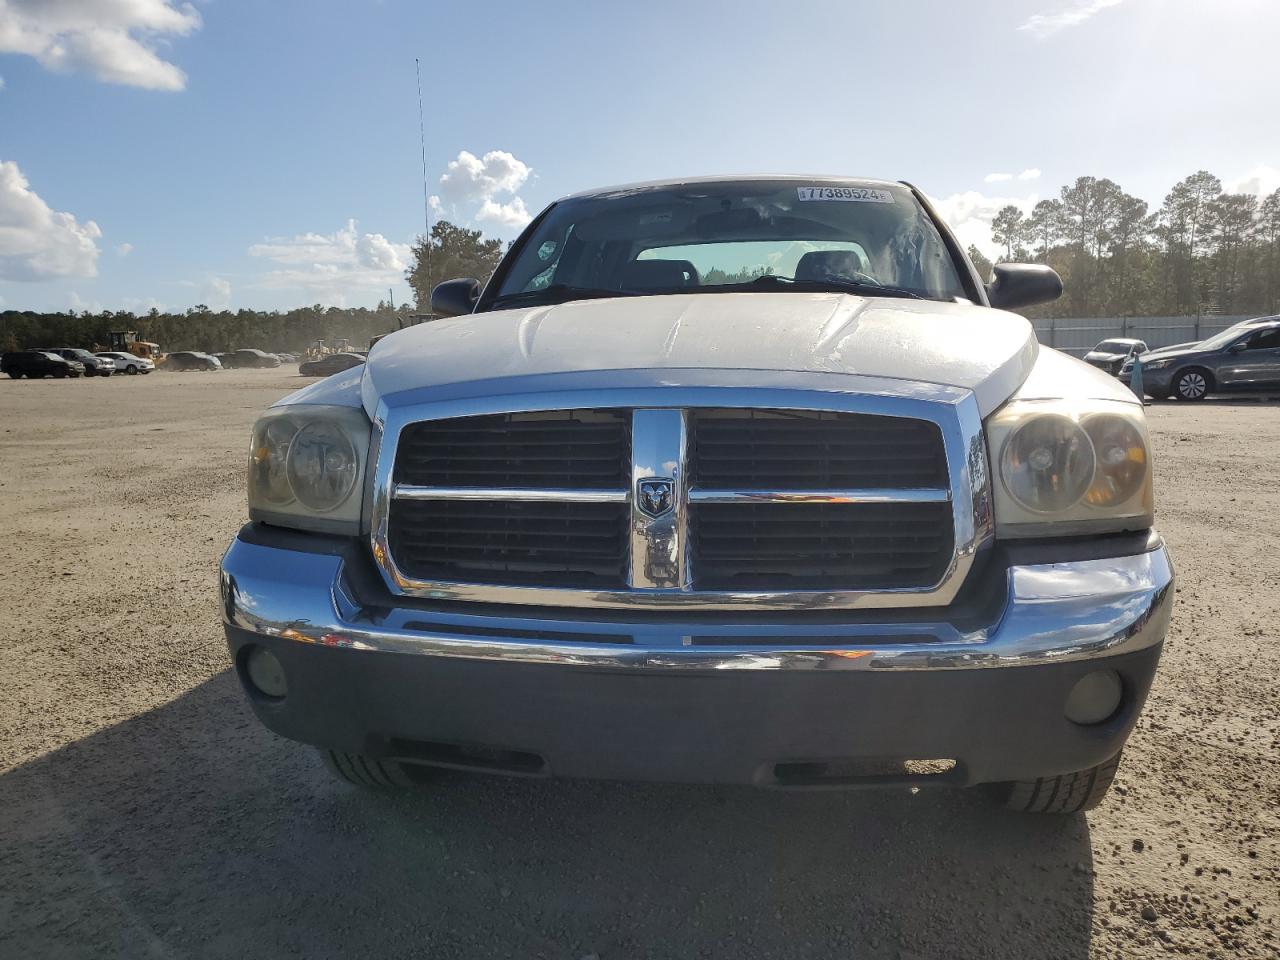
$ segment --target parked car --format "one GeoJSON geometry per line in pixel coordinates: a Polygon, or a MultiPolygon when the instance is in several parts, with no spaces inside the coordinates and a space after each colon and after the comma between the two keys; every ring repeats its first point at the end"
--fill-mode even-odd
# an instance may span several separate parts
{"type": "Polygon", "coordinates": [[[1102,341],[1082,357],[1084,361],[1115,376],[1119,374],[1125,360],[1129,359],[1136,355],[1147,352],[1148,348],[1145,342],[1136,339],[1114,338],[1102,341]]]}
{"type": "Polygon", "coordinates": [[[65,359],[79,362],[83,365],[85,376],[89,377],[98,376],[108,377],[115,372],[115,365],[113,361],[99,357],[86,350],[78,348],[60,347],[62,348],[36,348],[42,351],[57,354],[65,359]]]}
{"type": "Polygon", "coordinates": [[[258,349],[250,348],[245,348],[234,351],[235,367],[256,367],[260,368],[275,367],[280,366],[280,359],[276,356],[258,349]]]}
{"type": "MultiPolygon", "coordinates": [[[[1141,355],[1143,388],[1146,394],[1158,399],[1176,398],[1187,401],[1199,401],[1214,393],[1280,393],[1280,316],[1247,321],[1233,326],[1199,343],[1188,346],[1158,349],[1141,355]]],[[[1126,384],[1132,380],[1133,360],[1128,360],[1122,369],[1121,378],[1126,384]]]]}
{"type": "Polygon", "coordinates": [[[212,355],[220,362],[223,369],[231,369],[236,366],[234,353],[228,352],[220,352],[212,355]]]}
{"type": "Polygon", "coordinates": [[[777,788],[983,784],[1017,811],[1069,813],[1097,805],[1108,790],[1155,673],[1175,593],[1169,555],[1153,527],[1153,488],[1144,406],[1114,378],[1036,343],[1031,323],[1009,311],[1056,299],[1062,282],[1047,265],[998,263],[987,285],[921,191],[900,182],[764,177],[657,182],[580,194],[552,204],[513,242],[485,287],[470,277],[437,285],[430,303],[440,321],[402,330],[373,349],[367,362],[278,401],[253,427],[248,482],[249,520],[222,559],[222,610],[233,664],[255,714],[277,734],[317,746],[336,775],[370,787],[422,783],[433,765],[512,774],[745,784],[777,788]]]}
{"type": "Polygon", "coordinates": [[[321,358],[302,362],[299,366],[299,373],[304,376],[312,376],[325,377],[361,365],[366,362],[364,357],[354,353],[338,353],[321,358]]]}
{"type": "Polygon", "coordinates": [[[177,372],[221,370],[221,364],[215,357],[207,353],[196,351],[177,351],[169,354],[166,363],[169,368],[177,372]]]}
{"type": "Polygon", "coordinates": [[[77,360],[69,360],[55,353],[38,350],[26,350],[6,353],[0,359],[0,371],[15,379],[26,377],[33,379],[48,377],[64,378],[69,377],[76,378],[85,373],[85,366],[77,360]]]}
{"type": "Polygon", "coordinates": [[[110,360],[115,366],[116,372],[123,372],[129,375],[146,374],[155,369],[155,363],[148,358],[140,357],[128,352],[116,351],[109,351],[96,354],[99,358],[110,360]]]}

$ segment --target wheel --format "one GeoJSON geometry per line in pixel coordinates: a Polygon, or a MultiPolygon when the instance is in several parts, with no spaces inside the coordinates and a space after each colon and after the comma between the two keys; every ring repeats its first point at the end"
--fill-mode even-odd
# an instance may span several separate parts
{"type": "Polygon", "coordinates": [[[421,779],[410,776],[406,769],[406,765],[396,761],[380,760],[364,755],[320,748],[320,752],[325,765],[334,776],[353,785],[375,789],[390,789],[412,787],[421,779]]]}
{"type": "Polygon", "coordinates": [[[1114,779],[1123,753],[1119,752],[1111,758],[1096,766],[1083,771],[1027,781],[1016,781],[992,785],[997,800],[1010,810],[1029,813],[1070,814],[1094,809],[1102,802],[1114,779]]]}
{"type": "Polygon", "coordinates": [[[17,380],[22,378],[23,374],[19,371],[14,370],[9,372],[9,377],[13,379],[17,380]]]}
{"type": "Polygon", "coordinates": [[[138,372],[138,368],[136,364],[128,364],[125,369],[125,372],[129,375],[136,375],[138,372]]]}
{"type": "Polygon", "coordinates": [[[1209,391],[1211,384],[1209,375],[1203,370],[1196,368],[1192,368],[1178,373],[1174,383],[1175,396],[1180,400],[1189,401],[1202,401],[1209,391]]]}

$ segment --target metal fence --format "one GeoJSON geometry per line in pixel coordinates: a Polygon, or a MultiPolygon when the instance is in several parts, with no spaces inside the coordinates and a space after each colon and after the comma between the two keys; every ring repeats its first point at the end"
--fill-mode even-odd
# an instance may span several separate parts
{"type": "Polygon", "coordinates": [[[1084,355],[1103,339],[1122,337],[1144,340],[1151,349],[1175,344],[1202,340],[1252,315],[1202,317],[1192,316],[1065,318],[1032,320],[1039,342],[1076,356],[1084,355]]]}

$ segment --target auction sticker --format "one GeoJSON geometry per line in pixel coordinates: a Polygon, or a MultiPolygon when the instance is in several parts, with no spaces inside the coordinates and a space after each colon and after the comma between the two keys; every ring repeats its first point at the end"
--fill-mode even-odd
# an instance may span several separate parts
{"type": "Polygon", "coordinates": [[[799,201],[840,201],[894,203],[894,198],[891,192],[887,190],[865,187],[798,187],[798,197],[799,201]]]}

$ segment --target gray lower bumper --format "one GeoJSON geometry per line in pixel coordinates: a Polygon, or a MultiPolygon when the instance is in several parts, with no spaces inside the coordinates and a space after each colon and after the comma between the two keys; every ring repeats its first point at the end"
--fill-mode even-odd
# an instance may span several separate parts
{"type": "Polygon", "coordinates": [[[247,657],[257,647],[273,652],[289,681],[286,697],[270,700],[244,684],[255,713],[273,732],[318,746],[392,759],[536,775],[751,784],[779,787],[911,783],[964,785],[1045,776],[1088,768],[1117,753],[1131,732],[1156,670],[1172,602],[1172,570],[1163,546],[1119,558],[1015,565],[994,571],[996,602],[980,616],[915,622],[773,615],[766,620],[721,615],[712,621],[574,619],[548,611],[457,612],[460,605],[391,600],[357,553],[294,550],[240,539],[224,557],[222,585],[228,644],[243,682],[247,657]],[[1103,723],[1081,727],[1064,717],[1064,701],[1080,678],[1097,669],[1114,670],[1125,690],[1121,708],[1103,723]],[[857,770],[939,759],[955,763],[946,775],[853,776],[837,782],[796,780],[795,770],[857,770]]]}

